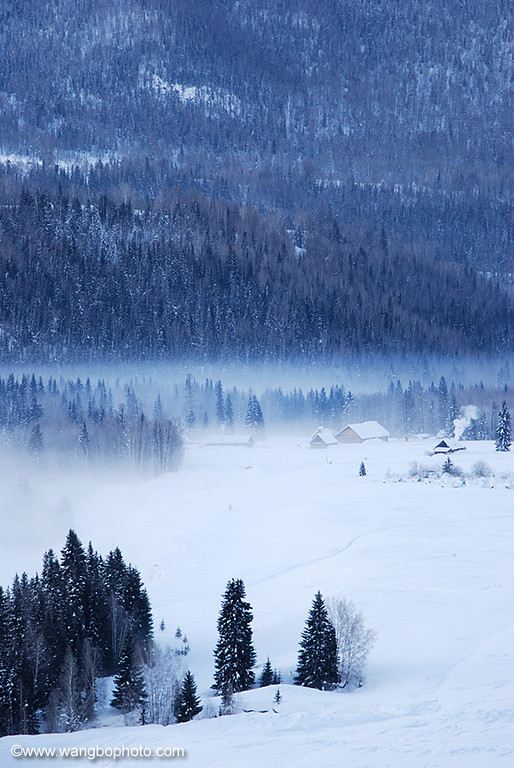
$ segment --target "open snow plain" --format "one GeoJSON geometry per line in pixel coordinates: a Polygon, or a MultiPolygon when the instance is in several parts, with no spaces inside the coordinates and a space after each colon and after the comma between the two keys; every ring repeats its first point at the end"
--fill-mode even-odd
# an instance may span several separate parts
{"type": "MultiPolygon", "coordinates": [[[[496,454],[492,443],[467,443],[467,450],[451,456],[467,472],[477,460],[487,461],[497,476],[484,480],[414,482],[406,479],[411,462],[440,466],[444,457],[426,457],[435,441],[389,441],[312,450],[299,440],[270,438],[251,447],[189,445],[180,472],[145,481],[92,480],[88,477],[25,477],[8,484],[1,507],[0,582],[8,585],[16,570],[37,571],[44,548],[60,549],[69,526],[103,553],[117,546],[140,569],[153,606],[157,640],[165,642],[179,624],[191,643],[188,663],[205,698],[212,682],[212,658],[220,598],[229,577],[243,577],[254,612],[254,639],[260,665],[267,657],[283,671],[282,702],[273,713],[273,687],[238,695],[240,709],[270,709],[268,713],[246,713],[166,727],[101,728],[68,735],[6,738],[0,741],[0,766],[34,763],[9,757],[12,744],[40,746],[180,746],[188,751],[183,763],[194,768],[336,768],[481,768],[514,766],[514,485],[507,475],[514,472],[514,454],[496,454]],[[325,595],[352,598],[378,636],[369,660],[366,686],[352,693],[310,691],[285,684],[295,667],[298,642],[313,595],[319,589],[325,595]],[[368,476],[358,477],[360,461],[365,460],[368,476]],[[158,630],[162,618],[167,630],[158,630]]],[[[117,761],[119,765],[144,765],[148,760],[117,761]]]]}

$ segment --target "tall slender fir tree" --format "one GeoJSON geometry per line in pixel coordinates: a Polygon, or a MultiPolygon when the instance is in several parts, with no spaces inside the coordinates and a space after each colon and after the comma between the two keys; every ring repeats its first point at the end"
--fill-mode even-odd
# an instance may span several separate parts
{"type": "Polygon", "coordinates": [[[214,652],[215,660],[215,680],[213,688],[222,694],[230,684],[234,692],[244,691],[251,687],[255,681],[253,669],[256,657],[252,642],[252,634],[251,623],[253,616],[250,604],[245,599],[245,588],[242,579],[233,579],[228,582],[224,596],[218,621],[219,639],[214,652]]]}
{"type": "Polygon", "coordinates": [[[322,595],[319,591],[314,599],[301,640],[296,679],[297,685],[325,690],[334,688],[338,681],[337,649],[335,629],[330,620],[322,595]]]}

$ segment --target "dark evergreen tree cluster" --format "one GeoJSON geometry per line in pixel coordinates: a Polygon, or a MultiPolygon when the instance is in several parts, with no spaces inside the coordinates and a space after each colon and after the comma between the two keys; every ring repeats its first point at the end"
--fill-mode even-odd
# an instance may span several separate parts
{"type": "MultiPolygon", "coordinates": [[[[506,0],[473,0],[445,5],[432,0],[399,0],[394,4],[364,0],[296,0],[294,4],[265,0],[221,0],[181,2],[130,0],[50,0],[45,5],[45,34],[41,35],[41,13],[32,0],[2,0],[0,7],[0,48],[4,54],[0,80],[0,133],[5,154],[27,171],[26,157],[37,157],[51,170],[57,161],[77,179],[79,166],[93,156],[112,160],[111,185],[121,197],[134,186],[142,197],[166,198],[174,183],[192,186],[209,194],[269,208],[320,213],[331,207],[345,225],[356,222],[385,233],[390,247],[400,240],[439,259],[476,260],[486,272],[512,274],[512,155],[510,143],[513,5],[506,0]],[[121,174],[121,157],[130,168],[121,174]]],[[[300,254],[306,240],[304,223],[291,222],[300,254]]],[[[102,168],[91,174],[90,187],[96,190],[102,168]]]]}
{"type": "Polygon", "coordinates": [[[10,589],[0,592],[0,734],[37,733],[43,716],[50,731],[74,730],[93,717],[95,700],[95,682],[98,677],[117,674],[115,705],[126,711],[143,697],[139,667],[148,657],[152,635],[152,620],[149,601],[137,569],[126,564],[118,548],[103,559],[90,544],[85,550],[74,531],[70,530],[59,559],[50,549],[44,556],[41,574],[30,579],[25,573],[16,577],[10,589]],[[128,676],[130,685],[124,684],[128,676]]]}
{"type": "Polygon", "coordinates": [[[0,255],[0,352],[4,359],[74,360],[87,358],[116,359],[206,358],[343,360],[348,354],[443,351],[447,354],[487,352],[511,348],[514,313],[510,292],[469,266],[414,253],[400,243],[386,246],[379,235],[363,235],[338,222],[330,211],[308,223],[305,245],[299,254],[286,217],[264,216],[256,210],[174,190],[164,206],[147,202],[142,210],[104,195],[94,196],[87,185],[68,198],[62,191],[30,193],[19,182],[19,192],[6,194],[0,209],[1,250],[0,255]]]}
{"type": "MultiPolygon", "coordinates": [[[[214,652],[215,670],[213,689],[222,696],[220,714],[230,714],[233,710],[233,694],[251,688],[255,682],[254,666],[256,657],[252,639],[251,623],[253,616],[250,604],[245,599],[246,595],[243,582],[239,579],[231,579],[228,583],[223,598],[218,621],[219,638],[214,652]]],[[[299,685],[324,690],[335,688],[340,680],[336,631],[322,596],[319,591],[314,598],[301,639],[295,683],[299,685]]],[[[273,669],[269,656],[260,674],[259,687],[281,684],[280,671],[273,669]]]]}
{"type": "Polygon", "coordinates": [[[88,377],[84,382],[79,378],[72,380],[57,379],[51,376],[44,382],[42,377],[9,374],[6,378],[0,377],[0,437],[11,446],[26,448],[38,459],[44,454],[67,453],[70,458],[97,465],[109,460],[110,464],[128,465],[139,471],[151,471],[158,474],[178,467],[182,455],[183,443],[178,420],[163,416],[162,408],[149,420],[145,415],[143,406],[130,385],[126,385],[120,396],[120,401],[116,404],[111,387],[102,379],[93,384],[88,377]]]}

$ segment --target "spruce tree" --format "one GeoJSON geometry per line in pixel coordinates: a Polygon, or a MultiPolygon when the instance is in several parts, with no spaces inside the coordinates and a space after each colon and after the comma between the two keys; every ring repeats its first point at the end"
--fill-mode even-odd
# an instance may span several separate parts
{"type": "Polygon", "coordinates": [[[296,679],[296,684],[322,690],[334,688],[338,681],[337,649],[335,629],[330,620],[322,595],[319,591],[314,599],[301,640],[296,679]]]}
{"type": "Polygon", "coordinates": [[[230,394],[227,394],[225,400],[225,420],[229,427],[232,427],[234,422],[234,417],[232,401],[230,394]]]}
{"type": "Polygon", "coordinates": [[[61,554],[61,569],[63,588],[65,598],[64,615],[67,641],[70,646],[76,661],[80,658],[85,631],[85,610],[87,583],[86,554],[75,532],[71,528],[66,538],[66,542],[61,554]]]}
{"type": "Polygon", "coordinates": [[[270,684],[274,685],[277,685],[281,683],[281,674],[280,670],[275,668],[273,671],[272,683],[270,684]]]}
{"type": "Polygon", "coordinates": [[[177,722],[182,723],[192,720],[195,716],[201,712],[203,708],[197,695],[197,687],[193,676],[189,670],[185,675],[178,699],[176,708],[177,716],[177,722]]]}
{"type": "Polygon", "coordinates": [[[224,399],[223,390],[221,381],[217,381],[215,387],[216,414],[217,424],[222,425],[225,421],[226,417],[224,399]]]}
{"type": "Polygon", "coordinates": [[[90,446],[88,430],[85,422],[83,422],[80,430],[78,439],[79,449],[80,453],[85,457],[89,457],[89,452],[90,446]]]}
{"type": "Polygon", "coordinates": [[[228,582],[224,596],[218,621],[219,639],[214,652],[215,660],[215,680],[213,688],[222,694],[230,684],[233,692],[244,691],[251,687],[255,680],[253,669],[255,662],[255,653],[252,642],[252,634],[251,623],[253,616],[250,604],[244,600],[245,596],[245,589],[242,579],[233,579],[228,582]]]}
{"type": "Polygon", "coordinates": [[[117,673],[114,679],[114,690],[111,702],[111,706],[127,714],[144,705],[147,697],[144,679],[142,669],[137,661],[135,652],[133,639],[129,633],[124,644],[120,659],[117,673]]]}
{"type": "Polygon", "coordinates": [[[49,672],[49,688],[56,688],[63,663],[66,649],[66,633],[65,612],[66,602],[61,567],[53,551],[49,550],[44,556],[41,580],[41,587],[44,605],[44,610],[41,625],[41,629],[46,649],[46,656],[48,660],[49,672]]]}
{"type": "Polygon", "coordinates": [[[266,687],[273,684],[273,680],[274,674],[272,666],[268,657],[266,662],[263,668],[259,682],[259,687],[266,687]]]}
{"type": "Polygon", "coordinates": [[[364,462],[361,462],[359,470],[359,476],[366,476],[367,472],[364,462]]]}
{"type": "Polygon", "coordinates": [[[0,586],[0,738],[9,734],[9,703],[10,701],[9,688],[11,672],[10,659],[10,627],[11,623],[9,594],[8,596],[0,586]]]}
{"type": "Polygon", "coordinates": [[[32,429],[30,434],[29,441],[29,448],[37,457],[43,450],[43,439],[41,429],[39,423],[36,423],[32,429]]]}
{"type": "Polygon", "coordinates": [[[248,402],[245,420],[245,424],[248,429],[255,430],[260,430],[264,428],[264,419],[262,410],[259,401],[255,395],[250,395],[248,402]]]}
{"type": "Polygon", "coordinates": [[[501,409],[498,415],[498,418],[496,430],[496,450],[502,452],[506,452],[510,450],[511,440],[511,418],[509,409],[506,401],[503,401],[501,409]]]}

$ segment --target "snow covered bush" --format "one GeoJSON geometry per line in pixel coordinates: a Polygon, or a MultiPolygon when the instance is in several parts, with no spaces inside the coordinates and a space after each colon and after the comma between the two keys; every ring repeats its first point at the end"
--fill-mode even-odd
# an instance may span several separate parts
{"type": "Polygon", "coordinates": [[[483,461],[478,461],[473,464],[471,471],[471,476],[478,478],[488,478],[493,475],[493,471],[487,463],[483,461]]]}
{"type": "Polygon", "coordinates": [[[410,479],[414,479],[419,481],[427,479],[434,476],[435,472],[433,468],[429,466],[424,465],[417,462],[413,462],[410,466],[408,476],[410,479]]]}
{"type": "Polygon", "coordinates": [[[366,661],[370,650],[376,639],[376,633],[372,630],[365,628],[363,614],[358,611],[352,602],[344,599],[330,599],[328,603],[328,612],[336,634],[339,674],[341,687],[350,689],[363,686],[364,680],[364,673],[366,661]]]}

